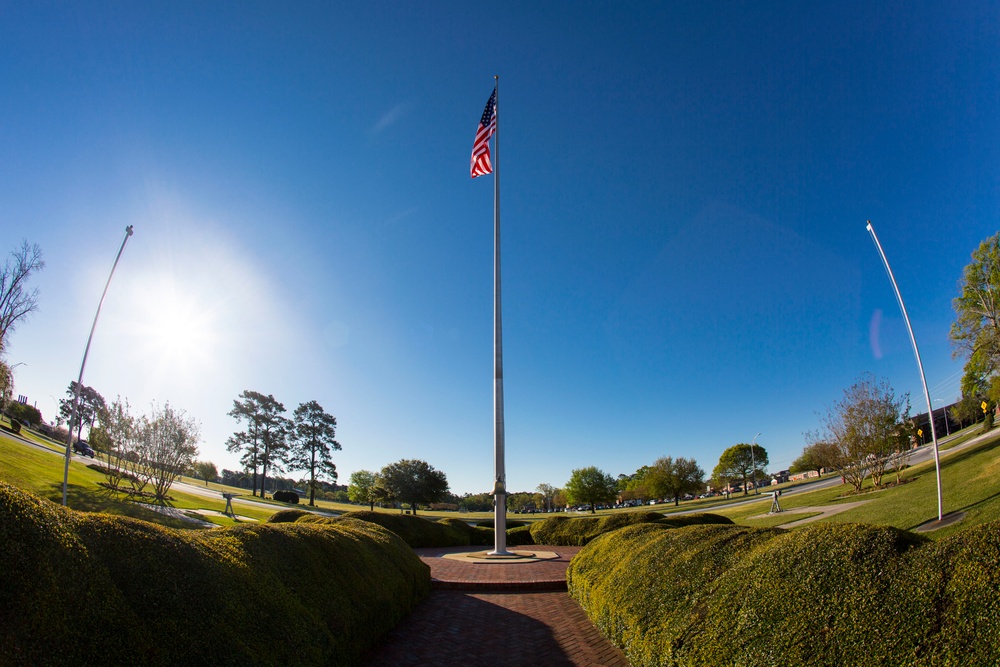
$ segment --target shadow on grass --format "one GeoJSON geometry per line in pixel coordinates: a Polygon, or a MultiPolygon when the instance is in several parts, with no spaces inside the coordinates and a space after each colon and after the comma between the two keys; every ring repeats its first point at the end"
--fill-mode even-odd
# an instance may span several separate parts
{"type": "MultiPolygon", "coordinates": [[[[67,487],[67,507],[78,511],[103,513],[134,518],[174,528],[192,528],[190,523],[162,514],[126,499],[124,494],[115,492],[97,485],[69,483],[67,487]]],[[[53,482],[45,487],[42,497],[59,504],[62,502],[62,482],[53,482]]],[[[158,503],[166,507],[173,507],[169,504],[158,503]]]]}
{"type": "MultiPolygon", "coordinates": [[[[956,454],[950,454],[940,462],[942,470],[953,466],[963,462],[974,456],[997,449],[1000,445],[1000,431],[994,433],[991,439],[970,447],[956,454]]],[[[931,469],[933,472],[933,465],[931,469]]]]}
{"type": "Polygon", "coordinates": [[[956,511],[967,512],[972,509],[996,500],[1000,497],[1000,490],[998,492],[967,505],[956,511]]]}

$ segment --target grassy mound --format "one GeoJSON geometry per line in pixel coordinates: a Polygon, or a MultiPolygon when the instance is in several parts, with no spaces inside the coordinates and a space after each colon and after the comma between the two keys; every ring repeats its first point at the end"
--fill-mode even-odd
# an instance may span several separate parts
{"type": "Polygon", "coordinates": [[[697,524],[716,523],[732,524],[729,519],[713,514],[699,514],[669,517],[656,512],[637,511],[639,512],[625,512],[601,516],[581,517],[574,517],[559,515],[537,522],[531,526],[531,536],[536,544],[560,546],[583,546],[602,534],[636,524],[659,523],[669,527],[678,527],[697,524]]]}
{"type": "Polygon", "coordinates": [[[632,666],[653,665],[991,665],[1000,647],[1000,622],[995,611],[1000,601],[1000,524],[985,525],[936,543],[900,529],[853,524],[819,525],[793,532],[722,525],[695,526],[674,530],[653,524],[630,527],[595,540],[572,561],[568,573],[570,591],[602,631],[623,649],[632,666]]]}
{"type": "Polygon", "coordinates": [[[429,593],[429,571],[397,536],[371,523],[347,520],[335,525],[286,524],[246,526],[200,532],[174,530],[128,518],[70,511],[0,482],[0,587],[5,601],[0,606],[0,664],[125,664],[138,661],[145,665],[207,664],[230,665],[263,664],[350,665],[429,593]]]}

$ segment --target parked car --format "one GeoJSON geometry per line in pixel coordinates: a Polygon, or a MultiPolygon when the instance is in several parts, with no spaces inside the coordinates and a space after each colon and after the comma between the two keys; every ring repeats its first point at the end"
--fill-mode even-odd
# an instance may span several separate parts
{"type": "Polygon", "coordinates": [[[96,455],[94,451],[87,441],[81,440],[77,440],[73,446],[73,451],[78,454],[88,456],[92,458],[96,455]]]}

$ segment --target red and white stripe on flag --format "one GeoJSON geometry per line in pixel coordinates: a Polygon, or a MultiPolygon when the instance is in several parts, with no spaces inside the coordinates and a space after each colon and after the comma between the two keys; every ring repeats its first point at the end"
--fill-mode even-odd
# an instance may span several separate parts
{"type": "Polygon", "coordinates": [[[496,129],[496,101],[497,91],[495,87],[486,105],[477,131],[472,152],[470,172],[472,178],[492,173],[493,169],[490,156],[489,141],[496,129]]]}

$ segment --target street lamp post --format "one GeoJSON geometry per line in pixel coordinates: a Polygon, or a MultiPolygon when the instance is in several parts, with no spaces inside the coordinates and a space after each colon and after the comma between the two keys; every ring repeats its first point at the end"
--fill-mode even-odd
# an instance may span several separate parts
{"type": "Polygon", "coordinates": [[[759,492],[756,477],[755,450],[755,446],[756,440],[761,433],[759,431],[754,437],[751,446],[751,452],[753,472],[752,471],[755,495],[759,495],[759,492]]]}
{"type": "MultiPolygon", "coordinates": [[[[74,393],[64,460],[64,476],[62,488],[62,505],[67,506],[68,473],[71,456],[71,448],[74,441],[73,431],[78,418],[80,395],[87,358],[102,307],[107,295],[108,289],[128,240],[133,233],[133,225],[126,226],[125,234],[104,288],[95,316],[85,350],[76,387],[74,393]]],[[[80,436],[80,427],[76,435],[80,436]]]]}
{"type": "Polygon", "coordinates": [[[897,284],[885,254],[870,221],[868,221],[866,228],[871,235],[882,260],[893,287],[896,298],[908,330],[920,377],[928,410],[936,472],[937,486],[938,521],[943,521],[943,496],[940,466],[940,460],[937,436],[934,424],[933,409],[918,348],[909,318],[897,284]]]}

